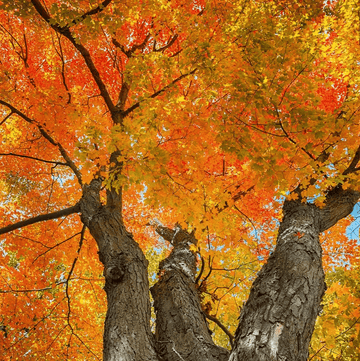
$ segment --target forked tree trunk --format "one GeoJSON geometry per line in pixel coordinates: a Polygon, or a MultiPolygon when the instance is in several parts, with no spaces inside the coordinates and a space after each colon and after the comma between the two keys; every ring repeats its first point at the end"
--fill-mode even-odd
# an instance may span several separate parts
{"type": "Polygon", "coordinates": [[[99,196],[101,180],[94,180],[86,187],[80,204],[83,222],[89,229],[98,244],[100,260],[104,264],[105,286],[108,304],[104,335],[104,361],[227,361],[305,361],[308,356],[308,348],[320,306],[321,299],[325,290],[324,275],[321,262],[321,247],[319,241],[319,234],[350,213],[359,198],[359,193],[336,189],[328,195],[325,209],[319,209],[314,205],[293,201],[284,203],[284,218],[280,226],[276,249],[260,272],[252,287],[249,298],[242,311],[233,349],[229,358],[229,352],[213,343],[205,317],[201,309],[199,296],[195,286],[196,258],[189,246],[197,244],[196,239],[178,226],[174,231],[164,227],[158,227],[157,231],[174,246],[170,256],[160,263],[160,279],[151,290],[155,301],[156,321],[155,343],[150,328],[150,309],[147,261],[138,245],[125,229],[121,214],[121,195],[110,191],[106,207],[101,205],[99,196]]]}
{"type": "Polygon", "coordinates": [[[156,314],[156,330],[155,337],[158,354],[166,361],[226,361],[230,353],[225,349],[215,345],[211,337],[207,321],[201,307],[199,295],[195,285],[196,263],[196,256],[190,249],[191,244],[196,246],[197,241],[193,236],[178,226],[174,231],[164,227],[158,227],[156,231],[172,244],[174,248],[169,256],[159,264],[159,280],[151,289],[154,300],[154,306],[156,314]]]}

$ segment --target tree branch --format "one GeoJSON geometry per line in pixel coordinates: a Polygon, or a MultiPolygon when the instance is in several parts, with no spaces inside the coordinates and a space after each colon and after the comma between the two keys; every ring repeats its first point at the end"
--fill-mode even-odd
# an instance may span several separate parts
{"type": "Polygon", "coordinates": [[[73,21],[76,24],[82,21],[88,16],[94,15],[101,12],[110,4],[112,0],[105,0],[95,8],[85,13],[73,21]]]}
{"type": "Polygon", "coordinates": [[[355,205],[358,201],[360,197],[360,193],[349,189],[345,190],[339,185],[328,193],[326,197],[325,206],[321,211],[320,228],[320,233],[328,229],[337,223],[338,221],[347,216],[351,213],[355,205]]]}
{"type": "Polygon", "coordinates": [[[55,248],[68,241],[80,234],[82,232],[79,232],[69,237],[63,241],[59,242],[53,246],[51,247],[46,246],[48,249],[44,252],[40,254],[34,259],[32,263],[34,264],[37,260],[39,258],[49,252],[55,248]]]}
{"type": "Polygon", "coordinates": [[[143,50],[145,47],[151,35],[152,34],[148,33],[144,40],[141,44],[134,44],[129,50],[125,49],[125,47],[114,38],[112,38],[112,43],[118,48],[129,58],[131,58],[133,54],[136,50],[143,50]]]}
{"type": "Polygon", "coordinates": [[[277,107],[275,105],[275,111],[276,111],[279,122],[279,124],[283,132],[289,141],[298,147],[309,156],[312,160],[316,160],[316,158],[309,152],[303,147],[299,146],[297,142],[291,138],[287,131],[285,129],[282,122],[279,112],[277,107]]]}
{"type": "Polygon", "coordinates": [[[358,170],[357,169],[356,167],[358,163],[360,160],[360,146],[359,146],[355,153],[354,157],[351,163],[347,169],[343,172],[343,175],[346,175],[354,172],[358,170]]]}
{"type": "MultiPolygon", "coordinates": [[[[197,71],[196,67],[195,69],[188,73],[182,75],[175,79],[170,83],[164,87],[160,90],[152,94],[148,99],[157,97],[159,95],[167,90],[175,84],[184,78],[190,75],[195,73],[197,71]]],[[[140,104],[144,101],[139,101],[141,102],[138,102],[133,105],[125,111],[123,112],[123,116],[125,117],[129,114],[136,109],[140,107],[140,104]]]]}
{"type": "Polygon", "coordinates": [[[39,289],[17,289],[15,290],[10,287],[10,291],[4,290],[0,290],[0,294],[5,293],[22,293],[37,292],[41,292],[54,289],[56,287],[59,285],[66,283],[68,281],[63,281],[56,283],[54,287],[52,286],[47,287],[39,289]]]}
{"type": "Polygon", "coordinates": [[[80,237],[79,246],[77,251],[77,255],[73,261],[72,265],[67,278],[66,282],[65,291],[66,297],[68,301],[68,307],[67,322],[71,330],[73,331],[73,327],[72,327],[70,322],[71,308],[71,304],[69,290],[69,282],[70,280],[76,264],[78,260],[79,256],[83,243],[86,228],[85,224],[82,228],[80,237]]]}
{"type": "MultiPolygon", "coordinates": [[[[233,196],[232,196],[231,200],[234,202],[238,201],[238,200],[246,195],[251,191],[254,189],[255,185],[253,185],[250,187],[245,191],[240,191],[233,196]]],[[[226,201],[225,204],[223,207],[219,207],[219,204],[215,206],[215,208],[217,211],[217,213],[220,213],[226,209],[229,208],[229,205],[226,201]]]]}
{"type": "Polygon", "coordinates": [[[6,114],[5,118],[0,122],[0,126],[4,124],[9,117],[12,117],[10,116],[14,113],[11,111],[10,112],[7,116],[6,114]]]}
{"type": "Polygon", "coordinates": [[[87,66],[100,91],[100,93],[104,100],[110,112],[114,112],[116,110],[114,105],[109,94],[105,85],[100,76],[100,74],[92,60],[91,56],[89,52],[82,44],[78,43],[71,33],[69,26],[62,27],[57,24],[52,23],[50,16],[39,0],[31,0],[34,7],[41,17],[57,32],[61,34],[67,38],[80,53],[84,59],[87,66]]]}
{"type": "Polygon", "coordinates": [[[156,232],[157,233],[166,240],[171,243],[175,233],[176,232],[171,229],[170,228],[159,225],[160,226],[157,226],[155,230],[156,232]]]}
{"type": "Polygon", "coordinates": [[[205,317],[210,320],[217,324],[229,338],[230,343],[233,348],[233,346],[234,336],[230,333],[228,329],[214,316],[209,315],[208,313],[204,312],[205,317]]]}
{"type": "Polygon", "coordinates": [[[78,202],[77,204],[71,207],[58,211],[41,215],[30,218],[26,220],[15,223],[2,228],[0,228],[0,235],[5,234],[14,230],[22,228],[29,225],[37,223],[43,221],[55,219],[75,213],[78,213],[80,210],[80,206],[78,202]]]}
{"type": "Polygon", "coordinates": [[[30,118],[16,108],[10,104],[0,99],[0,104],[1,104],[9,108],[12,112],[12,113],[16,114],[22,118],[27,122],[36,125],[43,137],[49,141],[50,143],[58,148],[61,154],[66,161],[67,165],[72,169],[79,182],[80,186],[82,186],[82,177],[80,172],[65,150],[60,143],[56,142],[47,132],[43,127],[34,120],[30,118]]]}
{"type": "Polygon", "coordinates": [[[201,268],[198,275],[197,276],[195,280],[195,284],[198,285],[199,282],[204,271],[205,266],[205,262],[203,257],[199,253],[201,261],[201,268]]]}
{"type": "Polygon", "coordinates": [[[34,157],[23,155],[11,153],[0,153],[0,156],[12,156],[24,158],[36,160],[36,161],[40,161],[46,163],[59,165],[68,166],[68,163],[61,162],[55,161],[50,161],[34,157]]]}
{"type": "Polygon", "coordinates": [[[178,34],[175,34],[174,36],[170,38],[170,39],[166,45],[158,49],[156,49],[156,42],[154,42],[154,51],[157,52],[162,52],[166,50],[167,48],[171,47],[178,37],[178,34]]]}

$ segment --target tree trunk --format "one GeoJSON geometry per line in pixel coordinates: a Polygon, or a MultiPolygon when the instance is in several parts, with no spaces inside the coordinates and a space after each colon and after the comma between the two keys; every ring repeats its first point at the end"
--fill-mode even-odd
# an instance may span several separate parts
{"type": "Polygon", "coordinates": [[[108,303],[104,334],[104,361],[227,361],[269,361],[305,361],[308,356],[308,348],[322,297],[326,288],[321,261],[322,250],[319,241],[319,234],[350,213],[359,198],[359,193],[338,188],[328,194],[326,206],[322,209],[299,201],[286,201],[283,208],[284,218],[280,225],[276,248],[259,274],[252,287],[249,298],[241,313],[234,346],[230,358],[228,351],[213,344],[205,316],[201,310],[200,299],[194,281],[196,270],[196,257],[190,247],[198,243],[194,236],[178,227],[174,231],[164,227],[158,227],[156,231],[175,246],[170,255],[160,263],[159,280],[151,291],[155,300],[156,322],[155,343],[150,328],[150,309],[147,261],[138,245],[124,227],[121,212],[121,195],[112,190],[108,192],[107,206],[101,205],[99,194],[102,180],[93,180],[90,185],[85,185],[80,206],[82,222],[89,228],[99,247],[99,258],[104,265],[105,287],[108,303]]]}
{"type": "Polygon", "coordinates": [[[201,307],[199,295],[194,282],[196,270],[196,256],[190,249],[191,245],[197,245],[196,239],[190,234],[178,227],[173,231],[164,227],[158,227],[156,231],[167,240],[171,242],[174,247],[170,255],[160,263],[159,272],[159,281],[152,287],[151,291],[154,298],[154,306],[156,314],[156,332],[155,336],[158,354],[166,361],[226,361],[229,356],[229,352],[213,343],[207,321],[201,307]]]}
{"type": "Polygon", "coordinates": [[[359,197],[359,193],[351,191],[344,191],[339,187],[328,193],[325,209],[321,209],[312,204],[302,203],[298,201],[286,201],[283,208],[284,218],[280,225],[276,248],[260,272],[252,287],[249,298],[242,311],[235,337],[235,343],[229,361],[305,361],[308,357],[308,350],[316,319],[321,309],[320,303],[326,288],[322,266],[322,251],[319,239],[320,233],[334,225],[337,221],[350,214],[359,197]]]}
{"type": "Polygon", "coordinates": [[[320,303],[326,288],[321,258],[322,252],[319,241],[320,227],[320,212],[315,206],[294,202],[286,202],[284,206],[284,218],[280,226],[276,249],[260,272],[252,287],[249,298],[241,314],[238,328],[235,337],[235,347],[229,360],[233,361],[248,360],[255,361],[284,360],[305,361],[308,356],[308,347],[320,307],[320,303]]]}
{"type": "Polygon", "coordinates": [[[84,193],[82,204],[82,219],[89,229],[98,244],[100,261],[104,264],[105,288],[108,305],[104,333],[103,361],[158,361],[153,342],[153,336],[150,329],[150,312],[149,287],[147,268],[148,262],[138,245],[134,240],[131,234],[126,231],[122,220],[120,207],[113,207],[110,201],[106,207],[101,205],[99,199],[99,182],[93,182],[84,193]]]}

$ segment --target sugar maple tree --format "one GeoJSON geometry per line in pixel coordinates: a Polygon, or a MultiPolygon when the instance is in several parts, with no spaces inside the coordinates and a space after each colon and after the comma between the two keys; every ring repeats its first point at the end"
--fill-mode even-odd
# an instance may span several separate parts
{"type": "Polygon", "coordinates": [[[329,274],[330,292],[325,296],[325,316],[319,320],[311,346],[312,359],[351,359],[356,353],[359,331],[357,244],[345,238],[348,217],[359,198],[357,176],[360,169],[358,90],[359,21],[356,2],[270,1],[103,1],[18,0],[2,3],[0,17],[2,51],[0,61],[1,149],[2,216],[4,220],[1,271],[2,312],[0,337],[6,359],[100,359],[102,350],[104,360],[307,360],[309,346],[325,289],[323,263],[329,274]],[[156,313],[151,314],[149,280],[156,313]],[[207,319],[216,330],[212,339],[207,319]],[[257,276],[260,264],[269,258],[257,276]],[[171,243],[171,254],[163,240],[171,243]]]}

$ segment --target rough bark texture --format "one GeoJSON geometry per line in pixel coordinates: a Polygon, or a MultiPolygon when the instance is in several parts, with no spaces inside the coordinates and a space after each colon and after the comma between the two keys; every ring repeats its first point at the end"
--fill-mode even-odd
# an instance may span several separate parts
{"type": "Polygon", "coordinates": [[[150,330],[150,313],[149,290],[147,267],[148,263],[138,245],[124,227],[121,215],[121,209],[108,206],[101,206],[98,194],[99,183],[93,182],[84,192],[82,203],[82,220],[88,227],[99,247],[99,257],[104,266],[105,284],[108,306],[104,334],[104,361],[158,361],[153,342],[153,336],[150,330]]]}
{"type": "Polygon", "coordinates": [[[265,361],[274,360],[288,361],[292,360],[305,361],[308,356],[308,348],[317,315],[320,310],[320,303],[324,292],[326,288],[321,260],[322,250],[319,242],[320,224],[320,212],[315,206],[293,202],[286,202],[284,206],[284,218],[280,226],[276,249],[260,272],[252,287],[250,296],[240,316],[240,320],[235,339],[235,346],[230,359],[231,361],[250,360],[265,361]]]}
{"type": "Polygon", "coordinates": [[[170,361],[224,361],[228,359],[229,352],[213,343],[207,321],[201,309],[200,300],[194,281],[196,269],[196,256],[189,248],[192,244],[196,245],[197,241],[194,237],[179,227],[173,231],[164,227],[158,227],[157,232],[173,244],[174,248],[169,256],[160,263],[159,271],[160,279],[151,290],[154,300],[154,306],[156,314],[156,332],[155,336],[158,354],[165,360],[170,361]]]}
{"type": "Polygon", "coordinates": [[[308,356],[308,348],[322,297],[326,288],[321,261],[322,250],[319,241],[319,234],[350,213],[359,198],[359,193],[338,188],[328,194],[326,205],[322,210],[311,204],[305,204],[298,201],[286,201],[283,208],[284,218],[280,226],[276,249],[260,272],[251,290],[249,298],[241,313],[233,350],[229,359],[229,352],[213,343],[205,316],[201,310],[200,299],[194,281],[196,270],[196,257],[189,247],[197,244],[195,237],[178,227],[174,230],[159,226],[156,231],[172,244],[174,248],[169,256],[159,264],[160,279],[152,289],[156,314],[156,328],[155,341],[150,329],[150,310],[147,260],[130,233],[125,230],[121,214],[121,195],[113,190],[109,191],[106,206],[101,205],[99,194],[102,180],[95,180],[83,188],[83,197],[79,203],[82,221],[89,229],[99,246],[99,258],[104,265],[105,287],[108,303],[104,334],[104,361],[228,361],[286,361],[305,361],[308,356]]]}
{"type": "Polygon", "coordinates": [[[325,208],[321,209],[312,204],[305,204],[298,201],[286,201],[283,208],[284,218],[280,226],[277,242],[276,249],[260,272],[252,287],[249,298],[241,313],[234,346],[229,361],[268,361],[272,360],[283,361],[305,361],[308,357],[308,349],[317,316],[321,308],[321,300],[326,288],[322,266],[322,251],[319,239],[320,233],[330,227],[350,213],[359,198],[359,192],[345,191],[339,187],[328,194],[325,208]]]}

